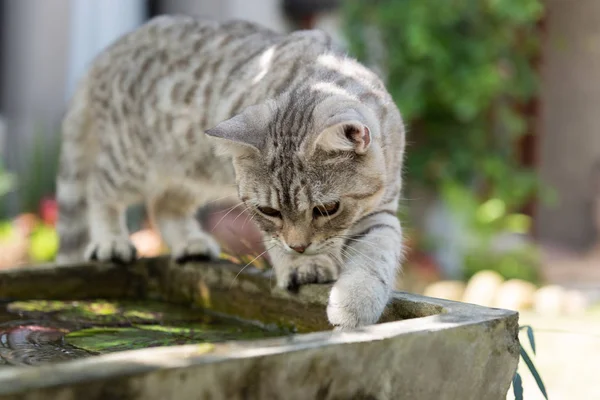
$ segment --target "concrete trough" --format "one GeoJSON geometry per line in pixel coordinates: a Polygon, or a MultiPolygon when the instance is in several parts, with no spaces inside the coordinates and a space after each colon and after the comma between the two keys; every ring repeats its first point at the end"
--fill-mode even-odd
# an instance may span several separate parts
{"type": "Polygon", "coordinates": [[[277,289],[268,273],[245,269],[225,262],[179,266],[164,258],[142,260],[131,266],[92,264],[58,266],[44,265],[0,271],[0,299],[20,300],[35,299],[73,300],[102,298],[109,299],[150,299],[183,304],[266,324],[293,326],[297,333],[277,338],[132,350],[47,365],[0,369],[0,400],[143,399],[148,400],[179,399],[381,399],[484,400],[505,399],[519,359],[518,316],[516,312],[430,298],[396,291],[379,324],[347,332],[333,332],[327,321],[325,310],[330,285],[305,285],[296,295],[277,289]]]}

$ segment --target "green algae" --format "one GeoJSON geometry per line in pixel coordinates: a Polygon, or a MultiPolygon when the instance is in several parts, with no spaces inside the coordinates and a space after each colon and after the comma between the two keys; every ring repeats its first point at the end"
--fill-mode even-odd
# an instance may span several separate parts
{"type": "Polygon", "coordinates": [[[277,336],[277,332],[266,331],[258,327],[248,326],[241,327],[224,324],[193,324],[186,326],[145,325],[128,327],[110,327],[106,328],[98,327],[80,330],[65,335],[65,341],[71,345],[84,350],[95,353],[106,353],[154,347],[204,343],[208,344],[230,340],[246,340],[263,338],[269,336],[277,336]]]}
{"type": "MultiPolygon", "coordinates": [[[[64,338],[52,346],[83,350],[91,355],[154,347],[190,344],[208,344],[226,341],[249,340],[286,335],[285,331],[226,317],[209,314],[205,311],[161,302],[143,301],[114,301],[100,300],[78,301],[57,301],[34,300],[30,301],[16,301],[6,305],[4,314],[13,316],[13,319],[7,327],[14,322],[17,326],[22,322],[36,326],[61,327],[64,338]],[[16,315],[29,321],[14,320],[16,315]]],[[[40,348],[35,342],[30,343],[26,340],[21,347],[25,346],[35,353],[40,348]]]]}
{"type": "Polygon", "coordinates": [[[158,323],[180,321],[196,321],[208,318],[201,310],[194,310],[189,308],[158,302],[122,301],[106,301],[102,300],[86,301],[55,301],[33,300],[31,301],[18,301],[10,303],[7,307],[8,311],[27,318],[51,317],[57,320],[84,324],[119,325],[158,323]]]}

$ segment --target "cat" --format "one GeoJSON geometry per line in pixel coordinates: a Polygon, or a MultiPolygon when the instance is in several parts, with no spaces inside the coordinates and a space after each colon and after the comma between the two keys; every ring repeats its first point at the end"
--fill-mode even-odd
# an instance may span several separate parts
{"type": "Polygon", "coordinates": [[[175,260],[181,263],[198,258],[219,258],[219,244],[199,226],[193,215],[200,205],[227,197],[239,199],[262,231],[279,287],[293,290],[302,284],[334,282],[327,308],[327,317],[336,330],[376,324],[390,298],[402,258],[402,230],[397,214],[402,178],[405,132],[401,114],[379,78],[370,70],[336,48],[328,35],[316,29],[280,34],[246,21],[217,22],[184,16],[158,16],[120,38],[97,56],[77,87],[64,118],[57,185],[59,249],[57,263],[91,260],[131,263],[137,254],[129,239],[124,214],[126,206],[143,201],[175,260]]]}

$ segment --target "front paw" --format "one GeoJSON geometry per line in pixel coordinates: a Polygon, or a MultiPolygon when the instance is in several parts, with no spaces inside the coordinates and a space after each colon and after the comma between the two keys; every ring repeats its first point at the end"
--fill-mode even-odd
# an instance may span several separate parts
{"type": "Polygon", "coordinates": [[[328,321],[334,326],[336,330],[345,330],[367,325],[371,325],[377,323],[383,312],[390,296],[390,290],[380,284],[369,284],[368,280],[357,280],[351,281],[347,279],[336,282],[330,294],[327,310],[328,321]]]}
{"type": "Polygon", "coordinates": [[[112,262],[122,264],[129,264],[135,261],[137,257],[137,252],[135,247],[127,237],[111,237],[100,241],[94,241],[89,244],[85,252],[85,259],[87,260],[105,262],[112,262]]]}
{"type": "Polygon", "coordinates": [[[337,280],[339,273],[339,266],[329,256],[316,255],[318,256],[301,256],[296,259],[282,271],[278,270],[278,285],[281,287],[290,291],[297,291],[300,286],[305,284],[324,283],[328,283],[337,280]]]}
{"type": "Polygon", "coordinates": [[[172,252],[172,258],[179,264],[183,264],[188,262],[218,260],[220,255],[220,246],[212,237],[207,234],[203,234],[186,239],[186,242],[179,246],[175,246],[172,252]]]}

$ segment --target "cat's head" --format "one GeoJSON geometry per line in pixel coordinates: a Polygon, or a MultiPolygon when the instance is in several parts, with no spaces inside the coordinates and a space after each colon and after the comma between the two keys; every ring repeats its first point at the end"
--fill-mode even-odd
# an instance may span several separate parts
{"type": "Polygon", "coordinates": [[[207,131],[221,151],[231,155],[236,173],[239,195],[253,213],[255,222],[280,246],[291,254],[318,254],[328,252],[340,247],[350,226],[377,205],[383,193],[386,179],[385,165],[379,139],[379,123],[371,111],[357,101],[343,96],[329,96],[318,101],[305,101],[289,98],[249,107],[240,114],[207,131]]]}

